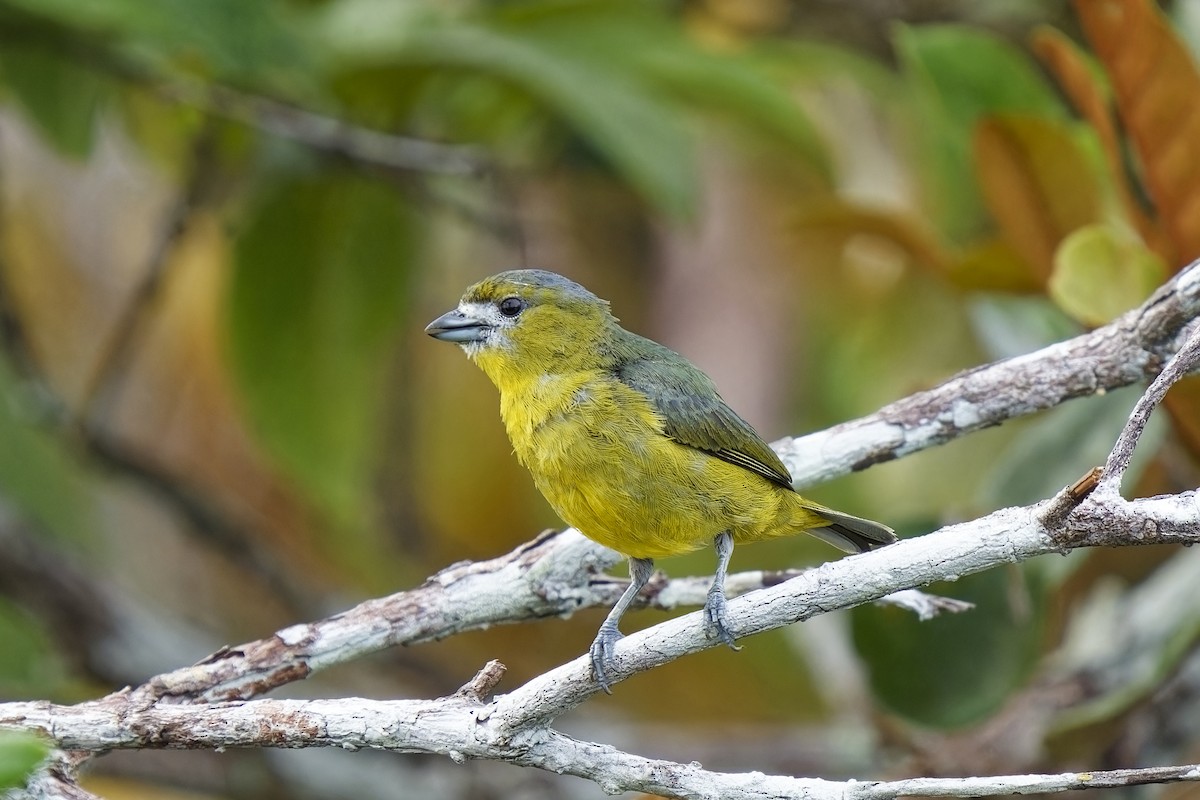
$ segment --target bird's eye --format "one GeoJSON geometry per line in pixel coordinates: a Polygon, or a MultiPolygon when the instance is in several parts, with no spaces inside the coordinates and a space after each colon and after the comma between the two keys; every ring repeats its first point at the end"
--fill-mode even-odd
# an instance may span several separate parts
{"type": "Polygon", "coordinates": [[[503,316],[510,318],[517,317],[526,306],[523,300],[516,297],[508,297],[499,302],[498,309],[503,316]]]}

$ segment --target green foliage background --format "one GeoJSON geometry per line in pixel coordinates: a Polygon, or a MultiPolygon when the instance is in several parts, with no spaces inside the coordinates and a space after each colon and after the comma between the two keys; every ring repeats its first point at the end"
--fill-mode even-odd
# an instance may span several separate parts
{"type": "MultiPolygon", "coordinates": [[[[201,658],[221,643],[256,637],[376,594],[406,588],[454,560],[496,556],[556,522],[508,452],[491,387],[457,352],[427,341],[421,329],[475,279],[521,263],[566,272],[608,298],[628,326],[666,342],[700,363],[769,440],[853,418],[969,367],[1067,338],[1136,305],[1195,252],[1161,247],[1120,202],[1126,176],[1109,170],[1102,136],[1072,106],[1028,44],[1039,22],[1060,26],[1107,98],[1110,89],[1065,6],[1017,3],[1003,13],[961,10],[944,18],[875,19],[852,4],[827,16],[774,1],[661,3],[548,0],[443,3],[372,0],[0,1],[0,289],[6,345],[0,372],[0,543],[0,696],[78,700],[201,658]],[[29,589],[61,570],[86,587],[102,624],[72,625],[72,596],[29,589]],[[158,636],[142,657],[112,658],[111,645],[158,636]],[[730,345],[744,332],[753,352],[730,345]]],[[[604,711],[717,740],[731,724],[766,746],[723,767],[871,777],[898,771],[972,771],[971,759],[936,761],[929,754],[957,738],[979,736],[1031,694],[1099,584],[1136,585],[1175,553],[1079,554],[932,588],[977,603],[972,613],[922,623],[894,609],[860,608],[825,631],[856,659],[850,689],[811,650],[833,645],[799,630],[749,640],[743,654],[708,653],[622,685],[604,711]],[[854,731],[823,750],[787,752],[778,741],[825,741],[824,730],[854,731]]],[[[1045,497],[1102,460],[1137,393],[1128,390],[1076,403],[815,489],[816,498],[917,535],[946,522],[1045,497]]],[[[501,658],[519,682],[581,652],[599,617],[586,613],[412,649],[321,677],[311,692],[430,696],[454,690],[487,658],[501,658]]],[[[1118,766],[1123,721],[1151,701],[1144,686],[1062,740],[1037,727],[1039,761],[980,762],[994,770],[1118,766]]],[[[1196,486],[1196,444],[1163,423],[1139,451],[1139,493],[1196,486]]],[[[735,568],[790,568],[832,557],[818,542],[794,540],[738,550],[735,568]]],[[[271,762],[240,759],[219,795],[235,797],[292,776],[271,762]]],[[[42,755],[30,742],[0,740],[0,789],[42,755]]],[[[1195,648],[1191,629],[1150,656],[1169,675],[1195,648]]],[[[459,779],[467,796],[503,796],[483,771],[459,779]]],[[[705,553],[660,565],[676,576],[712,570],[705,553]]],[[[657,742],[663,753],[688,761],[689,736],[657,742]]],[[[108,796],[139,790],[118,766],[108,796]]],[[[532,775],[530,785],[552,797],[562,787],[532,775]]],[[[371,796],[397,796],[381,777],[371,796]]]]}

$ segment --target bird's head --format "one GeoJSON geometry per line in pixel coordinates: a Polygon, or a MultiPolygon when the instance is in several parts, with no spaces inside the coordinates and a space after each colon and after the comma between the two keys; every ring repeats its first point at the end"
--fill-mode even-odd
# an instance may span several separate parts
{"type": "Polygon", "coordinates": [[[578,284],[558,274],[542,270],[511,270],[485,279],[467,289],[457,308],[439,317],[426,327],[426,332],[437,339],[456,343],[502,388],[505,381],[592,367],[602,362],[617,322],[610,312],[608,303],[578,284]]]}

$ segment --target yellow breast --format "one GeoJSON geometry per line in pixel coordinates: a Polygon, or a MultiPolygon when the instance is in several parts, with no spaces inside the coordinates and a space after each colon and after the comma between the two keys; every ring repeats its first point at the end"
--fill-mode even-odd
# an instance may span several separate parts
{"type": "Polygon", "coordinates": [[[739,540],[763,538],[780,518],[783,491],[755,474],[664,436],[662,419],[647,398],[611,376],[596,372],[579,372],[568,375],[546,376],[501,387],[501,414],[519,460],[531,471],[536,485],[561,518],[591,538],[626,555],[652,559],[708,546],[719,532],[730,529],[739,540]]]}

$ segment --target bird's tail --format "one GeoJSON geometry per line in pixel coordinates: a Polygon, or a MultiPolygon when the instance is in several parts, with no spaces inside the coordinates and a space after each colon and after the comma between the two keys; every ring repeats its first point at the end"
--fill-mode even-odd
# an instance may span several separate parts
{"type": "Polygon", "coordinates": [[[893,530],[885,525],[813,504],[809,509],[829,523],[825,526],[810,528],[809,533],[843,551],[850,553],[859,553],[895,542],[897,538],[893,530]]]}

